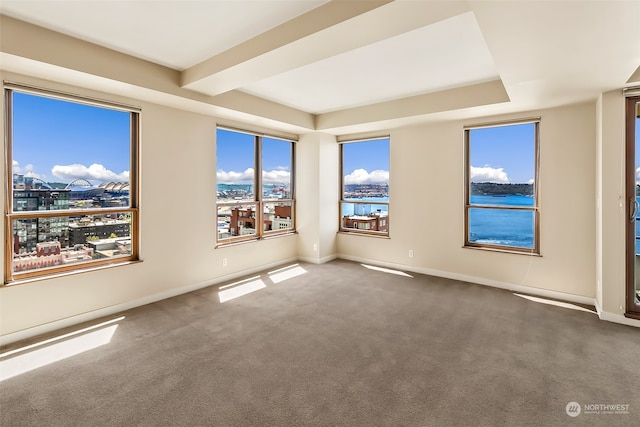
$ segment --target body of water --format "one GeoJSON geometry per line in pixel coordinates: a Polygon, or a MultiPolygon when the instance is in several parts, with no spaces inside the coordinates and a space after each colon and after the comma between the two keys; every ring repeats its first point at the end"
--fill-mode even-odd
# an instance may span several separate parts
{"type": "MultiPolygon", "coordinates": [[[[530,211],[520,211],[497,209],[471,208],[469,228],[471,242],[526,248],[533,248],[534,240],[534,213],[530,211]]],[[[529,196],[517,195],[491,196],[487,195],[472,195],[471,204],[498,206],[533,206],[534,198],[529,196]]],[[[342,215],[365,214],[379,210],[385,211],[389,208],[385,205],[378,205],[374,202],[383,201],[388,201],[388,198],[363,198],[356,201],[372,201],[370,205],[361,206],[351,203],[344,203],[342,207],[342,215]]],[[[393,225],[393,218],[389,220],[393,225]]]]}
{"type": "Polygon", "coordinates": [[[379,210],[383,212],[388,212],[388,205],[379,205],[374,202],[388,202],[388,198],[363,197],[363,198],[354,199],[354,201],[363,202],[373,202],[370,204],[363,205],[346,202],[342,204],[342,215],[365,215],[369,213],[373,213],[379,210]]]}
{"type": "MultiPolygon", "coordinates": [[[[469,240],[473,242],[509,246],[532,249],[534,245],[535,216],[533,211],[521,211],[497,209],[475,208],[469,208],[469,240]]],[[[534,202],[533,197],[521,195],[491,196],[487,195],[471,195],[471,204],[502,206],[533,206],[534,202]]]]}

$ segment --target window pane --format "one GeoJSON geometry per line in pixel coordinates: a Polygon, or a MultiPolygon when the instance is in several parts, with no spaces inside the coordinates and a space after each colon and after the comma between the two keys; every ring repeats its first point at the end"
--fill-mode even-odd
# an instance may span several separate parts
{"type": "Polygon", "coordinates": [[[129,193],[131,158],[131,113],[13,91],[12,116],[12,163],[14,199],[13,209],[17,211],[54,210],[74,208],[130,207],[129,193]]]}
{"type": "Polygon", "coordinates": [[[377,232],[388,233],[389,227],[388,205],[369,204],[361,203],[341,203],[341,228],[346,229],[352,229],[377,232]]]}
{"type": "Polygon", "coordinates": [[[291,171],[292,151],[292,142],[264,137],[262,139],[262,200],[292,199],[291,171]]]}
{"type": "Polygon", "coordinates": [[[21,272],[46,269],[47,268],[86,263],[95,260],[110,258],[129,257],[132,253],[131,245],[132,219],[130,212],[119,212],[106,214],[41,218],[16,219],[12,221],[13,249],[12,272],[21,272]]]}
{"type": "Polygon", "coordinates": [[[217,180],[217,202],[235,201],[255,201],[254,189],[255,175],[255,136],[247,134],[222,129],[218,129],[216,142],[217,180]]]}
{"type": "MultiPolygon", "coordinates": [[[[469,130],[469,169],[471,204],[494,204],[496,199],[488,200],[472,196],[486,196],[503,197],[516,195],[534,197],[533,189],[535,174],[535,122],[522,124],[474,129],[469,130]]],[[[513,201],[517,204],[523,202],[518,199],[507,199],[498,204],[505,205],[513,201]]]]}
{"type": "Polygon", "coordinates": [[[379,232],[387,235],[389,231],[388,203],[389,199],[389,139],[375,139],[363,141],[343,143],[341,148],[343,173],[342,180],[343,192],[341,196],[343,201],[349,201],[349,203],[341,203],[340,209],[341,213],[340,228],[347,231],[379,232]]]}
{"type": "Polygon", "coordinates": [[[293,202],[268,202],[264,204],[263,223],[264,231],[273,231],[292,230],[294,225],[293,218],[293,202]]]}
{"type": "Polygon", "coordinates": [[[226,205],[218,205],[217,209],[218,227],[218,240],[239,236],[249,236],[257,234],[256,225],[256,211],[257,207],[255,203],[248,204],[226,205]]]}
{"type": "Polygon", "coordinates": [[[343,184],[344,192],[342,196],[343,200],[389,201],[389,139],[374,140],[348,143],[343,143],[343,184]]]}
{"type": "Polygon", "coordinates": [[[468,210],[469,220],[469,242],[475,243],[533,249],[534,245],[535,215],[533,211],[525,211],[501,209],[487,209],[471,208],[468,210]]]}

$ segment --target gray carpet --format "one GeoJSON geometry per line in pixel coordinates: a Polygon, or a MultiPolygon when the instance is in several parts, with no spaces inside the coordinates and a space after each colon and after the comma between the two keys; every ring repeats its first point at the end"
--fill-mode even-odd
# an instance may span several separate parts
{"type": "MultiPolygon", "coordinates": [[[[0,382],[0,420],[3,426],[388,426],[446,426],[469,425],[489,426],[638,425],[640,418],[640,329],[600,321],[595,314],[530,301],[503,290],[416,274],[406,277],[365,268],[357,263],[339,260],[322,265],[300,264],[305,273],[276,283],[278,276],[261,274],[265,288],[220,304],[217,288],[212,287],[128,311],[108,344],[0,382]],[[567,416],[566,405],[573,401],[580,403],[582,412],[576,417],[567,416]],[[601,405],[624,405],[621,413],[608,413],[601,405]]],[[[4,353],[28,343],[18,343],[2,349],[4,353]]]]}

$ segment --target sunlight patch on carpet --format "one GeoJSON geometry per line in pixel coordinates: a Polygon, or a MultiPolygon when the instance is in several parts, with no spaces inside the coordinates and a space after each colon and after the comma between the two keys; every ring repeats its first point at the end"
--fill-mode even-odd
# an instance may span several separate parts
{"type": "Polygon", "coordinates": [[[295,264],[269,272],[268,273],[270,279],[276,284],[281,282],[307,273],[307,271],[298,264],[295,264]]]}
{"type": "Polygon", "coordinates": [[[526,295],[514,293],[513,295],[535,302],[545,304],[552,305],[565,308],[597,314],[596,311],[588,309],[584,307],[575,304],[562,302],[543,298],[526,295]]]}
{"type": "Polygon", "coordinates": [[[363,264],[360,264],[364,267],[368,269],[382,272],[390,274],[393,274],[401,276],[413,278],[414,277],[404,272],[399,270],[391,269],[380,267],[363,264]]]}
{"type": "Polygon", "coordinates": [[[126,317],[122,316],[99,324],[23,347],[0,354],[0,381],[2,381],[39,368],[71,357],[102,346],[109,343],[119,325],[112,323],[121,321],[126,317]]]}
{"type": "Polygon", "coordinates": [[[256,276],[251,278],[220,287],[220,291],[218,293],[220,304],[251,293],[266,287],[266,286],[260,276],[256,276]]]}

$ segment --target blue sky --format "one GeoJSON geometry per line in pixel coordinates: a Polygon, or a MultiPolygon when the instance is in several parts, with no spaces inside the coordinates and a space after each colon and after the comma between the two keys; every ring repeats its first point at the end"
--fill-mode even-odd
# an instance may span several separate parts
{"type": "Polygon", "coordinates": [[[389,138],[346,143],[343,144],[344,178],[344,184],[388,184],[389,180],[389,167],[390,145],[389,138]]]}
{"type": "MultiPolygon", "coordinates": [[[[77,178],[84,178],[95,184],[107,181],[128,181],[130,143],[129,139],[130,113],[14,92],[13,119],[13,172],[37,177],[49,182],[69,182],[77,178]]],[[[533,122],[519,125],[471,129],[471,154],[472,180],[481,181],[524,183],[532,181],[534,172],[533,155],[533,122]]],[[[344,143],[346,183],[383,183],[389,180],[389,139],[344,143]]],[[[220,129],[218,133],[217,156],[218,182],[251,182],[254,164],[254,136],[220,129]]],[[[263,179],[265,184],[289,181],[291,148],[288,142],[264,137],[263,142],[263,179]]]]}
{"type": "Polygon", "coordinates": [[[472,167],[471,175],[472,181],[481,182],[518,183],[528,183],[534,180],[534,122],[515,125],[472,129],[470,137],[470,163],[472,167]]]}
{"type": "Polygon", "coordinates": [[[130,113],[91,106],[27,94],[14,92],[13,97],[13,172],[36,177],[48,182],[70,182],[77,178],[84,178],[96,185],[106,181],[128,181],[130,166],[130,113]]]}
{"type": "MultiPolygon", "coordinates": [[[[235,132],[219,128],[217,132],[216,157],[216,164],[218,183],[225,184],[233,183],[252,184],[254,177],[254,144],[255,136],[239,132],[235,132]]],[[[291,155],[291,142],[264,137],[262,137],[262,161],[263,181],[264,185],[290,183],[291,155]]]]}

